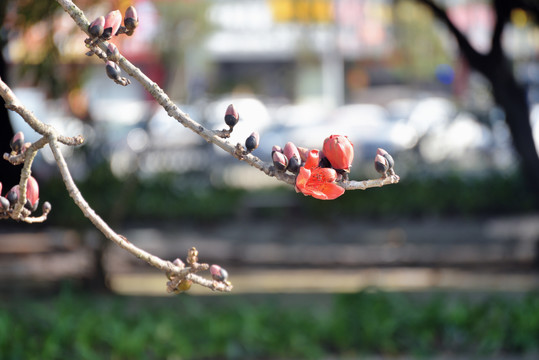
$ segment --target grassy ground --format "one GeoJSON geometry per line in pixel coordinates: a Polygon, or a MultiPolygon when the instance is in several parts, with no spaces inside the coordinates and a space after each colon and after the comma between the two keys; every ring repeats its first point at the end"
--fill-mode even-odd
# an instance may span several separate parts
{"type": "Polygon", "coordinates": [[[506,354],[531,357],[539,355],[539,294],[481,295],[441,293],[417,294],[388,293],[372,291],[343,295],[324,295],[220,296],[198,297],[183,295],[167,298],[140,298],[80,293],[62,291],[59,295],[43,297],[20,297],[0,298],[0,359],[222,359],[286,359],[359,358],[367,354],[385,357],[406,356],[410,358],[429,358],[439,353],[460,358],[464,354],[470,357],[491,357],[506,354]]]}

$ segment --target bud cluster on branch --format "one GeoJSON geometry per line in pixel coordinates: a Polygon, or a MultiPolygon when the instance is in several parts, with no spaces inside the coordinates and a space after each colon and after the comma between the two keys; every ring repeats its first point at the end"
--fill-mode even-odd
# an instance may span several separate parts
{"type": "MultiPolygon", "coordinates": [[[[227,140],[240,119],[239,111],[231,104],[225,111],[224,120],[229,129],[211,130],[205,128],[179,109],[159,86],[121,55],[116,46],[108,40],[123,34],[131,37],[140,22],[135,8],[131,6],[126,10],[123,23],[120,11],[114,10],[90,23],[79,8],[70,0],[56,0],[89,37],[85,41],[88,56],[96,55],[104,61],[107,75],[117,83],[124,86],[129,84],[130,80],[120,75],[122,69],[140,83],[166,111],[169,116],[207,141],[219,147],[238,159],[281,181],[294,186],[297,191],[318,199],[331,200],[340,196],[347,190],[364,189],[398,183],[399,179],[394,170],[394,159],[384,150],[379,148],[374,161],[375,169],[382,175],[379,179],[352,181],[348,179],[354,155],[352,142],[344,135],[332,135],[325,139],[321,150],[298,147],[290,141],[282,147],[275,145],[272,150],[271,162],[266,163],[253,154],[260,144],[260,134],[254,131],[245,140],[244,144],[232,144],[227,140]]],[[[167,290],[172,293],[187,291],[193,283],[218,291],[231,291],[232,285],[228,278],[228,272],[217,264],[210,265],[198,262],[198,251],[194,247],[188,250],[187,266],[179,259],[166,261],[135,246],[123,236],[114,232],[104,220],[96,214],[83,197],[73,180],[64,158],[59,149],[60,143],[70,146],[80,146],[84,140],[82,136],[67,137],[57,133],[56,129],[41,122],[19,102],[9,87],[0,78],[0,95],[5,101],[7,108],[16,112],[42,137],[34,143],[25,143],[23,133],[16,133],[11,142],[12,153],[4,155],[4,159],[15,165],[24,164],[19,185],[14,186],[3,198],[0,182],[0,218],[9,218],[31,222],[44,221],[52,207],[47,201],[43,205],[43,216],[36,218],[29,217],[39,204],[39,189],[37,181],[31,175],[31,166],[36,153],[45,146],[50,147],[69,195],[94,226],[117,245],[165,273],[168,279],[167,290]],[[206,279],[195,273],[210,270],[212,280],[206,279]]]]}

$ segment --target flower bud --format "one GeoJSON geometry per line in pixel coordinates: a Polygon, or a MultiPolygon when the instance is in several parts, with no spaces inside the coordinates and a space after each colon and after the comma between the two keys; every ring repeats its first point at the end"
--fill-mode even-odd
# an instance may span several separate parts
{"type": "Polygon", "coordinates": [[[10,142],[10,146],[12,150],[16,153],[20,153],[24,145],[24,134],[20,131],[19,130],[13,137],[10,142]]]}
{"type": "Polygon", "coordinates": [[[392,156],[385,150],[381,148],[378,148],[377,151],[377,155],[382,155],[388,162],[388,164],[389,170],[393,168],[394,166],[394,160],[392,156]]]}
{"type": "Polygon", "coordinates": [[[107,47],[106,54],[108,59],[113,61],[117,61],[119,58],[119,51],[115,44],[111,43],[109,43],[109,45],[107,47]]]}
{"type": "Polygon", "coordinates": [[[35,210],[36,206],[39,201],[39,187],[37,182],[34,177],[30,176],[29,177],[26,186],[26,197],[30,203],[31,204],[31,208],[35,210]]]}
{"type": "Polygon", "coordinates": [[[12,187],[8,193],[7,192],[6,198],[9,202],[11,206],[13,206],[17,203],[19,196],[19,185],[16,185],[12,187]]]}
{"type": "Polygon", "coordinates": [[[101,16],[97,18],[88,26],[88,31],[92,37],[98,37],[102,35],[104,31],[105,20],[105,16],[101,16]]]}
{"type": "Polygon", "coordinates": [[[2,188],[2,184],[0,181],[0,194],[1,196],[2,188]]]}
{"type": "Polygon", "coordinates": [[[4,197],[0,196],[0,211],[7,211],[9,209],[10,205],[10,204],[9,200],[4,197]]]}
{"type": "Polygon", "coordinates": [[[287,170],[293,173],[298,173],[301,166],[300,160],[294,156],[289,160],[289,161],[287,170]]]}
{"type": "Polygon", "coordinates": [[[174,291],[176,294],[187,291],[191,288],[192,282],[192,280],[184,279],[182,279],[178,284],[177,288],[174,291]]]}
{"type": "Polygon", "coordinates": [[[272,148],[272,156],[274,152],[278,152],[283,153],[283,151],[281,147],[277,145],[274,145],[272,148]]]}
{"type": "Polygon", "coordinates": [[[235,108],[233,104],[230,104],[227,108],[225,114],[225,119],[224,117],[225,122],[230,128],[231,131],[238,122],[239,120],[239,115],[235,108]]]}
{"type": "Polygon", "coordinates": [[[290,160],[294,157],[298,160],[300,160],[300,155],[298,150],[295,144],[291,142],[287,142],[283,150],[284,155],[290,160]]]}
{"type": "Polygon", "coordinates": [[[186,267],[185,266],[185,265],[181,259],[177,258],[172,262],[175,266],[182,268],[186,267]]]}
{"type": "Polygon", "coordinates": [[[188,250],[188,254],[187,261],[189,264],[193,264],[198,262],[198,250],[194,247],[193,247],[188,250]]]}
{"type": "Polygon", "coordinates": [[[210,266],[210,272],[214,280],[223,282],[227,280],[228,278],[228,272],[223,268],[218,265],[214,264],[210,266]]]}
{"type": "Polygon", "coordinates": [[[284,154],[280,152],[276,151],[273,151],[272,159],[275,167],[278,171],[285,171],[288,166],[288,160],[284,154]]]}
{"type": "Polygon", "coordinates": [[[124,24],[127,30],[126,34],[128,35],[132,35],[135,29],[138,25],[139,21],[138,17],[137,12],[134,6],[129,6],[126,11],[125,13],[124,24]]]}
{"type": "Polygon", "coordinates": [[[298,145],[297,149],[300,156],[301,161],[304,162],[307,160],[309,152],[309,149],[308,149],[304,147],[299,147],[298,145]]]}
{"type": "Polygon", "coordinates": [[[119,10],[115,10],[110,12],[105,16],[104,30],[102,34],[102,36],[105,40],[109,40],[112,36],[116,34],[120,26],[122,21],[122,17],[120,12],[119,10]]]}
{"type": "Polygon", "coordinates": [[[247,151],[250,152],[257,148],[259,144],[259,134],[256,132],[254,132],[246,139],[245,144],[247,151]]]}
{"type": "Polygon", "coordinates": [[[120,77],[121,71],[120,67],[115,63],[109,60],[109,61],[106,62],[106,72],[108,77],[114,80],[118,79],[120,77]]]}
{"type": "Polygon", "coordinates": [[[374,164],[375,170],[384,176],[387,172],[389,168],[389,164],[387,159],[383,156],[379,154],[378,153],[375,157],[374,164]]]}
{"type": "Polygon", "coordinates": [[[43,213],[47,214],[48,213],[51,211],[52,207],[50,203],[51,202],[45,201],[42,206],[42,209],[43,213]]]}
{"type": "Polygon", "coordinates": [[[353,145],[347,137],[342,135],[332,135],[324,140],[323,151],[325,156],[329,161],[334,169],[349,171],[351,165],[353,161],[354,155],[353,145]]]}

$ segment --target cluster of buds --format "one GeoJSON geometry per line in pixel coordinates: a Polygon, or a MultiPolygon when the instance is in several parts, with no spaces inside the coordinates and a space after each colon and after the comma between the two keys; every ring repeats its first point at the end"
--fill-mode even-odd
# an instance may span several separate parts
{"type": "Polygon", "coordinates": [[[394,160],[392,156],[385,150],[381,148],[378,148],[375,157],[374,162],[374,166],[377,172],[379,172],[382,176],[382,178],[386,178],[388,176],[395,175],[394,168],[394,160]]]}
{"type": "Polygon", "coordinates": [[[106,16],[100,16],[90,23],[88,27],[88,32],[91,37],[90,41],[103,40],[110,40],[113,36],[117,36],[121,34],[125,34],[129,36],[133,35],[135,30],[138,25],[139,21],[136,9],[132,5],[125,11],[124,24],[122,27],[122,16],[119,10],[110,11],[106,16]]]}
{"type": "MultiPolygon", "coordinates": [[[[208,264],[198,264],[198,251],[194,246],[188,250],[188,255],[186,261],[189,267],[186,269],[186,264],[179,258],[177,258],[171,263],[181,269],[184,269],[189,270],[185,275],[180,275],[170,272],[166,273],[169,280],[167,283],[167,292],[177,294],[188,291],[191,287],[194,281],[186,275],[195,272],[208,269],[208,264]]],[[[213,280],[213,285],[209,285],[213,289],[215,289],[223,286],[230,287],[233,285],[228,281],[228,272],[223,268],[215,264],[209,267],[210,272],[213,280]]]]}
{"type": "MultiPolygon", "coordinates": [[[[285,146],[283,153],[289,161],[288,167],[284,168],[293,172],[294,169],[290,169],[290,150],[286,149],[296,149],[302,161],[299,167],[299,171],[296,178],[296,191],[315,198],[325,200],[332,200],[342,195],[346,190],[335,182],[341,180],[347,180],[354,157],[353,145],[347,137],[342,135],[332,135],[324,140],[322,151],[316,149],[308,150],[301,148],[297,148],[290,143],[285,146]]],[[[274,150],[272,157],[276,168],[279,169],[283,167],[281,161],[282,157],[277,154],[278,152],[274,150]]]]}
{"type": "MultiPolygon", "coordinates": [[[[19,200],[20,194],[20,189],[19,185],[15,185],[7,192],[5,198],[2,194],[2,184],[0,181],[0,212],[2,215],[6,215],[13,210],[19,200]]],[[[39,187],[37,182],[33,176],[29,176],[26,185],[26,201],[24,207],[30,212],[36,211],[39,203],[39,187]]],[[[51,209],[51,205],[48,201],[43,204],[43,213],[48,213],[51,209]]]]}
{"type": "MultiPolygon", "coordinates": [[[[318,159],[316,164],[309,164],[313,167],[330,168],[334,169],[337,173],[345,177],[349,172],[354,158],[353,145],[346,136],[338,135],[332,135],[324,140],[322,151],[316,150],[318,154],[318,159]]],[[[277,145],[273,146],[271,156],[275,169],[279,171],[288,171],[294,174],[298,173],[301,167],[304,167],[309,158],[309,150],[302,147],[297,147],[293,142],[287,142],[283,148],[277,145]]]]}
{"type": "MultiPolygon", "coordinates": [[[[136,28],[138,26],[139,20],[136,9],[132,5],[125,11],[124,24],[122,27],[122,16],[119,10],[114,10],[110,12],[105,16],[100,16],[88,25],[88,32],[91,36],[84,42],[92,49],[86,53],[89,57],[94,54],[94,47],[99,40],[110,40],[113,35],[117,36],[121,34],[125,34],[129,36],[133,35],[136,28]]],[[[118,84],[125,86],[131,83],[127,78],[121,76],[121,70],[117,63],[120,58],[119,52],[117,48],[113,43],[109,43],[107,47],[106,54],[108,60],[106,63],[106,72],[108,77],[112,79],[118,84]]]]}

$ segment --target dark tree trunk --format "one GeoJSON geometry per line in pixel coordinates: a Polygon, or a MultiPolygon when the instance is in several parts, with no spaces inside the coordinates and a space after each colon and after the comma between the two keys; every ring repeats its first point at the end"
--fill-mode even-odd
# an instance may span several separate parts
{"type": "Polygon", "coordinates": [[[533,193],[535,200],[539,204],[539,158],[533,137],[529,114],[529,107],[525,90],[516,80],[511,63],[502,49],[502,38],[503,30],[513,8],[520,7],[539,13],[539,6],[535,7],[533,2],[528,2],[524,0],[491,0],[496,13],[496,22],[492,37],[491,50],[486,54],[481,54],[474,49],[463,34],[456,28],[449,18],[446,12],[431,0],[418,0],[429,7],[437,18],[444,22],[456,39],[462,54],[473,69],[484,75],[491,84],[495,102],[504,110],[507,124],[511,133],[514,147],[520,158],[522,170],[528,181],[529,188],[533,193]]]}
{"type": "MultiPolygon", "coordinates": [[[[11,187],[19,182],[20,168],[19,166],[14,166],[3,159],[3,154],[11,151],[9,144],[14,134],[8,115],[8,110],[6,109],[4,100],[0,97],[0,181],[3,185],[3,189],[2,191],[4,195],[11,187]]],[[[6,43],[0,36],[0,78],[2,78],[4,82],[8,83],[7,76],[7,64],[2,55],[6,43]]],[[[0,28],[1,24],[3,11],[0,8],[0,28]]]]}

